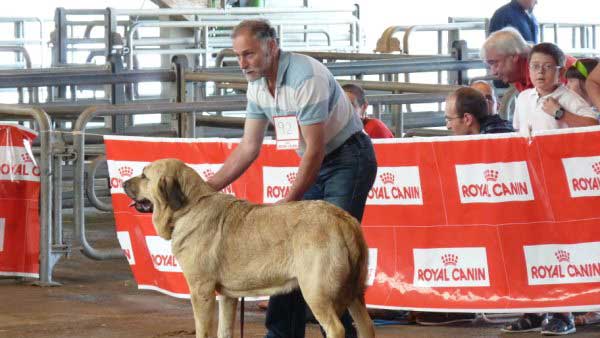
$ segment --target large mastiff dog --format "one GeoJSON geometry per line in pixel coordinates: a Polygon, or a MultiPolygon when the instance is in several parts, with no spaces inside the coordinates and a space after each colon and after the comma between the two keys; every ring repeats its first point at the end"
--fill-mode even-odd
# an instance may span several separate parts
{"type": "Polygon", "coordinates": [[[213,337],[215,292],[220,294],[218,337],[232,337],[238,297],[269,295],[285,293],[299,287],[309,307],[330,338],[344,338],[344,329],[339,319],[344,310],[348,309],[356,324],[360,336],[366,338],[374,337],[374,329],[365,306],[364,296],[368,259],[368,250],[358,222],[349,214],[331,204],[321,201],[306,201],[269,205],[258,205],[213,191],[191,167],[176,159],[161,159],[144,168],[142,174],[125,182],[124,187],[126,194],[133,199],[136,209],[143,212],[151,212],[154,225],[158,234],[172,243],[172,251],[181,267],[190,288],[197,337],[213,337]]]}

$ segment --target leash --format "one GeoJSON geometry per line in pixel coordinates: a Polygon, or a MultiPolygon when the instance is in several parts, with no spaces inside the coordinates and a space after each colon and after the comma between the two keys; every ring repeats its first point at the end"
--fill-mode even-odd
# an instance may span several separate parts
{"type": "Polygon", "coordinates": [[[246,298],[242,297],[240,303],[240,334],[241,338],[245,337],[244,336],[244,311],[245,299],[246,298]]]}

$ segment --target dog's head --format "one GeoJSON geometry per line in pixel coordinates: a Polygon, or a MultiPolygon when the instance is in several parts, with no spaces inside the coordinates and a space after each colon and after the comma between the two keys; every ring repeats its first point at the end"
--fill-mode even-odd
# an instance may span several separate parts
{"type": "Polygon", "coordinates": [[[153,222],[159,235],[170,240],[175,220],[173,217],[175,212],[185,208],[193,195],[213,192],[194,170],[178,159],[162,159],[153,162],[144,168],[141,174],[124,182],[123,187],[125,192],[133,201],[131,205],[138,211],[144,213],[153,213],[153,222]]]}

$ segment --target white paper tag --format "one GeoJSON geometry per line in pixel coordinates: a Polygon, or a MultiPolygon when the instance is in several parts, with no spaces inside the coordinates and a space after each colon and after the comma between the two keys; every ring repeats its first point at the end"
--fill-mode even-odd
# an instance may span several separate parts
{"type": "Polygon", "coordinates": [[[295,116],[278,116],[274,118],[274,122],[276,134],[276,140],[277,150],[285,150],[298,149],[299,145],[299,129],[296,118],[295,116]]]}

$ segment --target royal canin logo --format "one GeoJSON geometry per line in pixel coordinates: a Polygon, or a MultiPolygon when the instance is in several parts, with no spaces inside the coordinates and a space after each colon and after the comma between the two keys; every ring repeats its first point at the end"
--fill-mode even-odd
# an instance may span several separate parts
{"type": "Polygon", "coordinates": [[[489,286],[489,276],[485,248],[454,248],[449,250],[441,249],[413,249],[415,271],[414,278],[414,286],[433,287],[468,286],[489,286]]]}
{"type": "Polygon", "coordinates": [[[22,153],[20,157],[21,157],[22,161],[25,163],[33,163],[33,161],[29,154],[27,153],[22,153]]]}
{"type": "Polygon", "coordinates": [[[297,177],[297,173],[296,172],[292,172],[288,174],[287,173],[286,177],[288,181],[291,185],[293,185],[297,177]]]}
{"type": "Polygon", "coordinates": [[[560,264],[561,261],[562,262],[570,262],[570,255],[567,251],[563,250],[559,250],[555,252],[555,256],[560,264]]]}
{"type": "Polygon", "coordinates": [[[265,167],[263,169],[263,203],[274,203],[287,197],[291,189],[291,188],[297,177],[297,167],[265,167]]]}
{"type": "Polygon", "coordinates": [[[585,243],[562,245],[549,244],[547,245],[525,246],[524,248],[528,274],[529,285],[552,284],[581,283],[590,282],[600,282],[600,242],[585,243]]]}
{"type": "Polygon", "coordinates": [[[489,169],[484,171],[484,178],[486,183],[480,184],[461,185],[461,192],[463,197],[499,197],[503,196],[526,195],[529,193],[527,182],[514,182],[506,183],[498,182],[499,172],[498,170],[489,169]]]}
{"type": "Polygon", "coordinates": [[[562,158],[562,160],[566,175],[571,197],[581,197],[600,196],[600,156],[596,156],[592,157],[562,158]]]}
{"type": "Polygon", "coordinates": [[[377,176],[372,188],[368,194],[367,205],[423,205],[422,192],[418,166],[407,166],[405,167],[379,167],[377,176]]]}
{"type": "Polygon", "coordinates": [[[446,266],[453,265],[451,266],[456,266],[458,262],[458,256],[453,254],[445,254],[441,256],[441,259],[444,265],[446,266]]]}
{"type": "Polygon", "coordinates": [[[379,175],[380,178],[384,185],[385,184],[389,184],[393,185],[395,181],[395,178],[393,174],[391,173],[381,173],[383,174],[379,175]]]}
{"type": "Polygon", "coordinates": [[[207,180],[213,177],[215,173],[212,169],[207,169],[202,172],[202,173],[205,179],[207,179],[207,180]]]}
{"type": "Polygon", "coordinates": [[[111,193],[123,193],[123,183],[128,179],[142,172],[144,167],[149,164],[148,162],[126,161],[121,161],[107,160],[109,171],[110,178],[109,182],[109,186],[111,190],[111,193]]]}
{"type": "Polygon", "coordinates": [[[132,168],[128,166],[123,166],[118,169],[118,171],[119,173],[122,178],[132,177],[133,173],[133,168],[132,168]]]}
{"type": "Polygon", "coordinates": [[[156,270],[164,272],[181,272],[181,268],[171,251],[171,242],[163,239],[157,236],[145,236],[147,245],[152,261],[152,262],[156,270]]]}
{"type": "Polygon", "coordinates": [[[489,169],[484,171],[484,176],[486,181],[491,182],[495,182],[498,180],[498,176],[499,174],[497,170],[489,169]]]}
{"type": "MultiPolygon", "coordinates": [[[[221,167],[223,164],[196,164],[191,166],[205,181],[211,179],[221,167]]],[[[231,185],[228,185],[219,192],[231,195],[235,195],[235,194],[231,185]]]]}
{"type": "Polygon", "coordinates": [[[15,179],[17,180],[21,179],[22,180],[29,180],[33,179],[31,177],[40,177],[40,170],[38,166],[32,165],[33,162],[16,163],[12,162],[14,161],[4,162],[5,163],[0,162],[0,176],[7,176],[11,178],[11,180],[15,179]]]}
{"type": "Polygon", "coordinates": [[[600,176],[600,162],[595,162],[597,163],[592,164],[592,168],[595,173],[596,173],[596,175],[600,176]]]}
{"type": "Polygon", "coordinates": [[[491,203],[515,201],[526,201],[534,199],[526,162],[500,162],[502,163],[456,165],[457,180],[460,199],[462,203],[491,203]]]}

